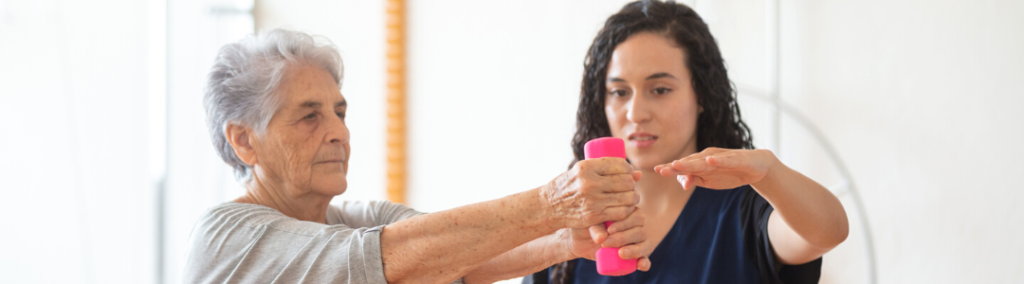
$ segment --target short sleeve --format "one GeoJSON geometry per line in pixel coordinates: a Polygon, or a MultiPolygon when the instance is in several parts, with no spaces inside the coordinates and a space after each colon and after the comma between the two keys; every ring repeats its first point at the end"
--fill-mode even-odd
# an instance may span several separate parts
{"type": "Polygon", "coordinates": [[[250,204],[226,203],[210,210],[198,221],[190,239],[189,252],[184,278],[189,283],[353,283],[386,283],[383,272],[379,237],[382,226],[354,228],[343,225],[327,225],[290,218],[271,208],[250,204]]]}
{"type": "Polygon", "coordinates": [[[330,206],[328,212],[328,224],[344,224],[350,227],[373,227],[386,225],[410,218],[426,214],[419,212],[404,205],[385,201],[343,201],[342,203],[330,206]]]}
{"type": "Polygon", "coordinates": [[[774,209],[769,203],[752,188],[748,188],[742,200],[740,212],[744,241],[759,270],[762,283],[784,283],[789,284],[812,283],[819,283],[822,258],[800,265],[784,265],[778,259],[770,242],[768,232],[768,224],[769,218],[774,209]]]}
{"type": "MultiPolygon", "coordinates": [[[[374,283],[386,284],[380,242],[380,235],[384,224],[374,225],[372,223],[385,222],[421,214],[405,207],[389,203],[379,203],[374,206],[360,206],[360,211],[371,210],[383,210],[375,213],[361,212],[359,225],[341,224],[327,225],[290,218],[271,208],[250,204],[226,203],[210,210],[196,224],[189,241],[189,256],[185,268],[184,279],[186,283],[374,283]]],[[[460,279],[452,283],[462,283],[460,279]]]]}
{"type": "MultiPolygon", "coordinates": [[[[350,227],[373,227],[374,249],[373,254],[366,254],[377,258],[368,260],[368,265],[378,265],[383,267],[379,242],[381,229],[386,225],[417,216],[424,215],[425,213],[417,211],[404,205],[387,201],[343,201],[341,204],[329,206],[328,215],[328,224],[340,224],[350,227]]],[[[459,284],[463,283],[463,279],[459,278],[452,284],[459,284]]],[[[381,279],[383,279],[383,268],[381,268],[381,279]]],[[[367,273],[372,272],[367,269],[367,273]]]]}

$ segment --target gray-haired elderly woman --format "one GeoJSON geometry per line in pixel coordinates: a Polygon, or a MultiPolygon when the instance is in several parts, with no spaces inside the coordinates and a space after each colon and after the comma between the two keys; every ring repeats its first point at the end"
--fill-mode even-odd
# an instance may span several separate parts
{"type": "Polygon", "coordinates": [[[639,199],[633,187],[640,174],[622,159],[599,159],[582,161],[544,186],[498,199],[427,215],[401,205],[387,202],[346,202],[331,206],[332,198],[345,192],[350,148],[345,116],[348,106],[340,90],[342,74],[341,59],[335,47],[323,38],[286,30],[273,30],[222,47],[210,75],[205,101],[212,138],[221,158],[234,169],[248,190],[243,196],[208,210],[196,224],[191,237],[184,281],[191,283],[405,283],[490,282],[530,274],[556,263],[579,257],[592,258],[601,245],[620,247],[621,258],[640,258],[639,268],[646,271],[651,266],[646,256],[653,250],[643,233],[643,214],[634,207],[639,199]],[[620,221],[605,229],[603,221],[620,221]]]}

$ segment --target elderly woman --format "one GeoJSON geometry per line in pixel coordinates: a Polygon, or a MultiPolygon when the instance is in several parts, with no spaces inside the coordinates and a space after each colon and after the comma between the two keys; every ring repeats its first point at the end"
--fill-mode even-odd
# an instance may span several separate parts
{"type": "Polygon", "coordinates": [[[222,47],[210,75],[205,101],[211,134],[219,156],[233,168],[248,190],[243,196],[208,210],[197,223],[191,235],[185,277],[187,283],[409,283],[488,282],[530,274],[558,262],[581,257],[592,258],[599,246],[622,246],[620,258],[640,258],[639,269],[648,270],[650,247],[642,230],[643,215],[634,205],[640,200],[633,187],[640,174],[622,159],[599,159],[583,161],[543,186],[499,199],[426,215],[401,205],[387,202],[345,202],[331,206],[332,198],[347,191],[346,175],[351,150],[345,116],[348,106],[340,90],[342,74],[341,58],[333,45],[309,35],[285,30],[275,30],[222,47]],[[606,230],[603,221],[620,221],[606,230]]]}

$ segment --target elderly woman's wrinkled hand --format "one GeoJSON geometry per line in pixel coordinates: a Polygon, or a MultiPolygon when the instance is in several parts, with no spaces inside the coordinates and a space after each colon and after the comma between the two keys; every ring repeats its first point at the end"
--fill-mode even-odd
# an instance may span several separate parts
{"type": "Polygon", "coordinates": [[[639,180],[640,172],[634,171],[631,165],[623,159],[615,158],[601,158],[579,161],[568,171],[562,174],[541,188],[541,196],[549,209],[550,216],[561,223],[563,228],[585,228],[607,221],[618,221],[624,219],[633,212],[640,199],[638,194],[634,189],[635,182],[639,180]]]}

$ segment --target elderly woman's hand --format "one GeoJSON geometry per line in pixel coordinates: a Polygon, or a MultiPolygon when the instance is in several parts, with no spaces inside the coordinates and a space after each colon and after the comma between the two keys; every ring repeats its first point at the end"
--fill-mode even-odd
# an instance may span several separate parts
{"type": "Polygon", "coordinates": [[[631,165],[623,159],[615,158],[601,158],[579,161],[568,171],[562,174],[541,188],[541,195],[549,209],[550,216],[561,223],[562,228],[585,228],[607,221],[618,221],[626,218],[640,201],[638,193],[634,189],[634,183],[639,180],[640,172],[634,171],[631,165]]]}

